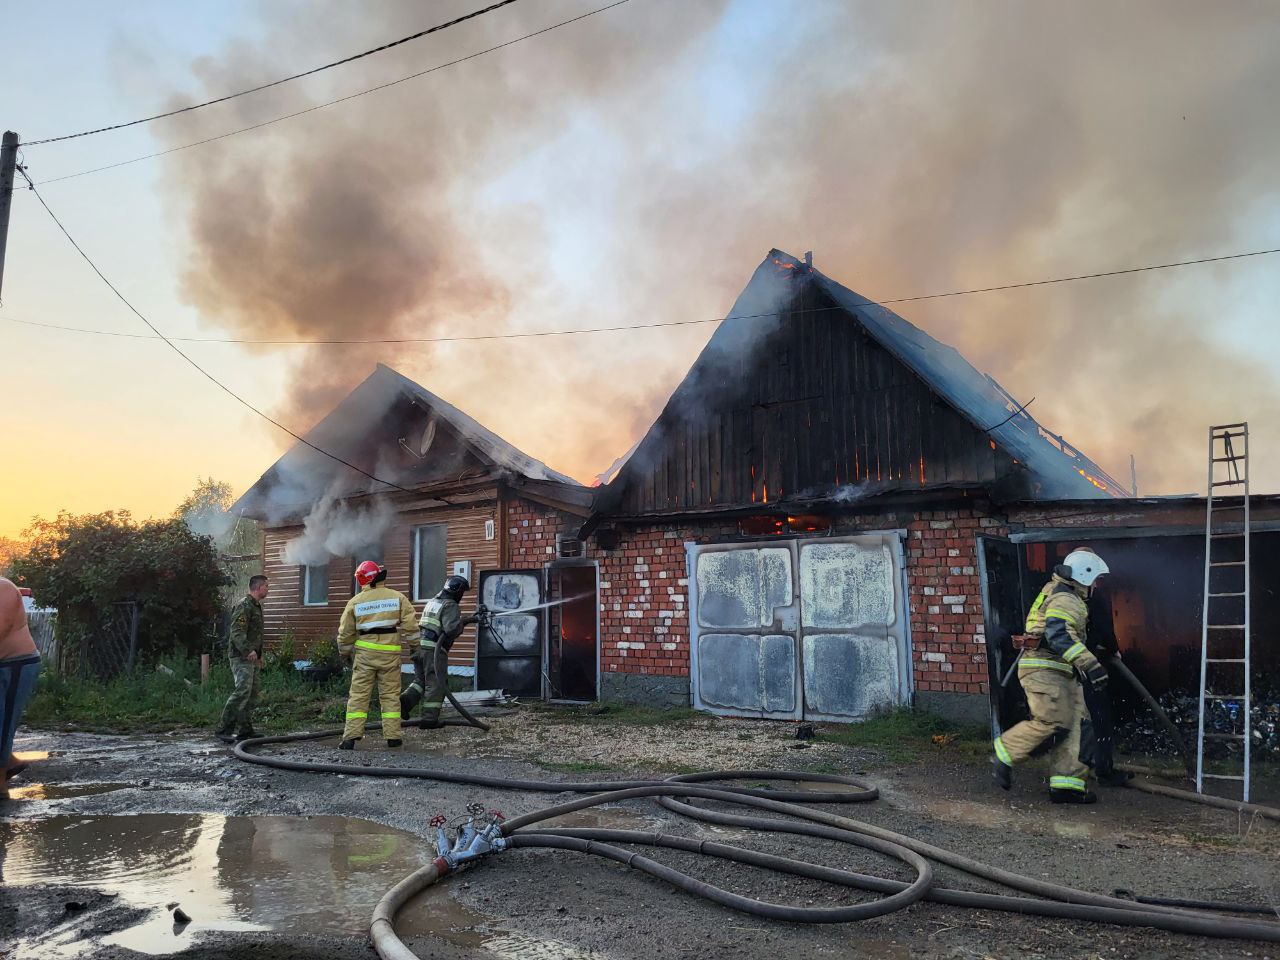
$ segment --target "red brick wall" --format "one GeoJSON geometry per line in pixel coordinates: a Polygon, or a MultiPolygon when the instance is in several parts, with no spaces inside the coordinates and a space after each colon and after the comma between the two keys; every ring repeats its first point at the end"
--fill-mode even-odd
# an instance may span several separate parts
{"type": "Polygon", "coordinates": [[[911,624],[913,668],[916,689],[923,691],[980,694],[988,693],[988,669],[976,537],[979,533],[1003,535],[1007,532],[1001,521],[968,510],[922,511],[908,526],[906,549],[909,615],[911,624]]]}
{"type": "MultiPolygon", "coordinates": [[[[905,547],[915,689],[925,691],[983,694],[988,690],[986,652],[976,546],[977,534],[1005,535],[1004,522],[968,509],[911,513],[905,547]]],[[[588,556],[600,564],[601,669],[607,672],[677,676],[690,675],[688,593],[685,542],[721,542],[738,536],[736,523],[624,528],[617,550],[605,552],[588,545],[588,556]]],[[[540,567],[554,558],[555,533],[575,529],[582,522],[528,501],[514,500],[508,505],[508,548],[512,567],[540,567]]],[[[906,519],[894,517],[880,525],[865,518],[856,523],[862,529],[900,527],[906,519]]]]}

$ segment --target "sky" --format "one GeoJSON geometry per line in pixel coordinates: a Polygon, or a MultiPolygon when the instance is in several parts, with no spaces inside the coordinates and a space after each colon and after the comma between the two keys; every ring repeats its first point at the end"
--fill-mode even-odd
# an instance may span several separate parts
{"type": "MultiPolygon", "coordinates": [[[[42,187],[47,202],[108,277],[160,329],[173,336],[273,339],[463,335],[709,319],[723,315],[770,247],[813,255],[820,270],[868,297],[900,297],[1280,247],[1273,93],[1280,85],[1280,9],[1265,2],[1032,5],[1008,2],[910,3],[633,0],[613,10],[391,88],[225,140],[42,187]]],[[[1203,491],[1207,425],[1251,419],[1257,490],[1280,489],[1278,256],[1213,265],[904,305],[899,312],[997,378],[1040,419],[1126,481],[1133,453],[1143,494],[1203,491]]],[[[207,475],[246,489],[291,442],[154,340],[60,332],[12,320],[145,335],[149,332],[87,268],[28,192],[14,197],[0,317],[0,376],[9,387],[0,415],[9,450],[0,463],[0,536],[14,536],[35,517],[126,508],[138,516],[165,515],[207,475]]],[[[50,2],[0,5],[13,45],[0,68],[0,125],[31,140],[113,123],[254,85],[395,38],[481,5],[471,2],[244,0],[50,2]]],[[[404,372],[549,465],[588,482],[641,436],[715,328],[712,324],[505,342],[337,347],[183,344],[193,358],[245,399],[302,433],[381,361],[404,372]]],[[[486,17],[305,80],[171,119],[22,152],[36,182],[212,137],[447,62],[595,8],[582,0],[525,0],[486,17]]]]}

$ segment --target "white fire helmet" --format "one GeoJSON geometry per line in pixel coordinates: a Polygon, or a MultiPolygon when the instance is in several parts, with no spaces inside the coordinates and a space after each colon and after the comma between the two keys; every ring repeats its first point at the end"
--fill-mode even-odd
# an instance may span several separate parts
{"type": "Polygon", "coordinates": [[[1085,587],[1092,587],[1099,576],[1110,573],[1109,567],[1098,555],[1087,549],[1076,549],[1069,554],[1062,563],[1071,570],[1071,579],[1085,587]]]}

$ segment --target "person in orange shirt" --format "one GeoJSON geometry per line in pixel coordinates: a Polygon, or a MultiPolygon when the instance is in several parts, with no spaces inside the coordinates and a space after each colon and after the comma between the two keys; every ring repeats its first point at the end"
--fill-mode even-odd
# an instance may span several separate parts
{"type": "MultiPolygon", "coordinates": [[[[12,748],[16,732],[28,700],[35,687],[40,668],[40,657],[28,626],[26,612],[19,589],[9,580],[0,577],[0,758],[4,764],[6,781],[12,765],[12,748]]],[[[0,781],[0,800],[8,800],[7,786],[0,781]]]]}

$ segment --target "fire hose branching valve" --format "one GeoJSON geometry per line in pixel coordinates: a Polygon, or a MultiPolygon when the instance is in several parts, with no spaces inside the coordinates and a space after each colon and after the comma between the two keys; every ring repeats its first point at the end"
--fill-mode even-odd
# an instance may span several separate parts
{"type": "Polygon", "coordinates": [[[501,825],[504,818],[500,811],[493,811],[486,817],[484,804],[472,804],[467,807],[468,816],[451,842],[444,817],[441,813],[431,818],[430,823],[436,830],[436,844],[439,857],[445,861],[450,870],[456,870],[461,864],[475,860],[489,854],[507,849],[508,843],[501,833],[501,825]]]}

